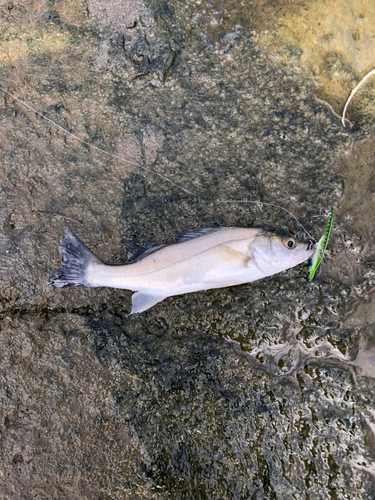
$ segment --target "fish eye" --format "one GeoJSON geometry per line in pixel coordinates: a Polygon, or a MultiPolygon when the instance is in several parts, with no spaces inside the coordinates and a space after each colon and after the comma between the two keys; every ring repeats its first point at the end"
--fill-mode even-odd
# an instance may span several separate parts
{"type": "Polygon", "coordinates": [[[284,246],[289,249],[292,250],[296,247],[296,240],[292,237],[287,237],[282,240],[284,246]]]}

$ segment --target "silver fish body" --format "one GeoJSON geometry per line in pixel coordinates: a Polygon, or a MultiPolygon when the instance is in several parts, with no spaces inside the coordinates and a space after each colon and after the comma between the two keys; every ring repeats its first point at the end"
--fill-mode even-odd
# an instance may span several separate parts
{"type": "Polygon", "coordinates": [[[305,243],[298,243],[291,237],[280,237],[274,233],[252,228],[208,228],[186,232],[176,243],[145,250],[136,260],[123,265],[115,266],[105,265],[97,259],[73,233],[66,231],[61,241],[60,248],[62,259],[61,267],[48,278],[48,285],[56,287],[74,287],[78,286],[97,287],[110,287],[128,289],[136,292],[132,297],[132,313],[143,312],[167,297],[198,291],[237,285],[257,280],[277,273],[300,264],[312,256],[314,249],[305,243]]]}

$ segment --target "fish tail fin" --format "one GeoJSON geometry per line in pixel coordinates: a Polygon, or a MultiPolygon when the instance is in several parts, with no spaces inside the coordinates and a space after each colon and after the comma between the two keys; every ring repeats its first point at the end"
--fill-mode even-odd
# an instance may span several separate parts
{"type": "Polygon", "coordinates": [[[52,273],[47,280],[47,285],[58,288],[69,287],[75,287],[84,286],[88,287],[92,286],[87,280],[86,276],[88,266],[91,264],[100,264],[100,262],[88,249],[78,237],[69,231],[65,231],[60,243],[61,264],[60,268],[52,273]]]}

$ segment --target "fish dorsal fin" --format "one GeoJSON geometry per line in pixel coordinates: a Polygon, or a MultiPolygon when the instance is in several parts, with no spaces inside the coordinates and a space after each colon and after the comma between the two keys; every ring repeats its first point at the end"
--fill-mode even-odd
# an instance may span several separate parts
{"type": "Polygon", "coordinates": [[[160,249],[166,246],[167,245],[160,245],[156,246],[150,245],[142,245],[134,250],[128,259],[128,264],[137,262],[138,261],[142,259],[148,255],[155,252],[160,249]]]}
{"type": "Polygon", "coordinates": [[[213,228],[214,227],[211,227],[207,228],[199,228],[190,230],[180,235],[177,240],[177,243],[181,243],[193,239],[194,239],[220,230],[224,228],[219,227],[213,228]]]}
{"type": "MultiPolygon", "coordinates": [[[[162,245],[155,246],[151,245],[143,245],[137,248],[133,251],[128,259],[128,264],[136,262],[168,245],[162,245]]],[[[177,239],[176,243],[181,243],[208,234],[218,231],[222,229],[220,226],[216,228],[199,228],[188,231],[180,235],[177,239]]]]}

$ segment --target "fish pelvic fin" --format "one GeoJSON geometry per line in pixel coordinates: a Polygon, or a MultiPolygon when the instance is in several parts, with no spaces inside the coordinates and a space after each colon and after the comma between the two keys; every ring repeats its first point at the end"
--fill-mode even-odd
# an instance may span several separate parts
{"type": "Polygon", "coordinates": [[[86,280],[87,269],[90,264],[102,264],[88,249],[76,235],[69,231],[65,231],[60,243],[61,264],[60,268],[52,273],[47,280],[47,285],[58,288],[84,286],[88,287],[93,286],[86,280]]]}
{"type": "Polygon", "coordinates": [[[149,295],[141,292],[137,292],[132,295],[132,307],[131,314],[140,313],[149,309],[156,304],[160,302],[167,297],[160,297],[149,295]]]}

